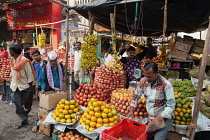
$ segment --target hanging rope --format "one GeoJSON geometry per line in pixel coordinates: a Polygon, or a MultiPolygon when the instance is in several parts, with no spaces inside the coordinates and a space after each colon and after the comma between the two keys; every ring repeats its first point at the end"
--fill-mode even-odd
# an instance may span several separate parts
{"type": "Polygon", "coordinates": [[[165,41],[166,35],[165,35],[167,27],[167,4],[168,0],[165,0],[164,12],[164,16],[163,29],[163,41],[165,41]]]}

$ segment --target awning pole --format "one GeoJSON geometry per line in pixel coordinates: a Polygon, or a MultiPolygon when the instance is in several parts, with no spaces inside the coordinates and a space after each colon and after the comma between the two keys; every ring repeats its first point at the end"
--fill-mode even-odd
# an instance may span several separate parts
{"type": "Polygon", "coordinates": [[[208,55],[208,50],[210,46],[209,47],[210,43],[210,21],[209,23],[206,39],[204,47],[203,52],[201,63],[200,70],[199,70],[198,87],[196,93],[196,99],[194,103],[194,108],[192,122],[191,121],[190,125],[187,135],[188,136],[190,140],[194,140],[195,130],[197,127],[197,122],[200,105],[200,102],[202,90],[204,77],[206,66],[208,55]]]}

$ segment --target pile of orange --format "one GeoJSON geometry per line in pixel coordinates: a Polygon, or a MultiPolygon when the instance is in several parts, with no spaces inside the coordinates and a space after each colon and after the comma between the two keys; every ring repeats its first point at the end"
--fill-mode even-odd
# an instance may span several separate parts
{"type": "Polygon", "coordinates": [[[76,113],[78,112],[82,112],[81,108],[80,110],[80,105],[74,100],[67,101],[66,99],[62,99],[57,105],[55,110],[52,114],[53,119],[57,121],[57,122],[66,123],[72,123],[76,121],[76,113]]]}
{"type": "Polygon", "coordinates": [[[184,97],[186,96],[180,93],[175,92],[174,94],[176,101],[176,108],[174,110],[174,116],[172,122],[172,123],[180,125],[190,125],[190,123],[192,119],[192,109],[193,103],[191,99],[184,97]]]}
{"type": "Polygon", "coordinates": [[[85,129],[91,132],[94,130],[103,126],[111,127],[115,125],[120,122],[120,118],[117,114],[116,107],[113,105],[106,104],[106,103],[102,101],[98,101],[94,98],[91,98],[91,99],[88,103],[87,109],[86,110],[80,119],[80,123],[81,125],[85,125],[85,129]]]}

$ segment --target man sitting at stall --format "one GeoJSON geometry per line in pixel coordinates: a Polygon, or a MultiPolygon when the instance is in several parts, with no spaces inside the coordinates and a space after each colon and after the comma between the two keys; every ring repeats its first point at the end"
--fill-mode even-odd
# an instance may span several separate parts
{"type": "Polygon", "coordinates": [[[128,57],[122,57],[121,62],[126,65],[126,70],[127,74],[128,82],[133,81],[139,80],[134,77],[134,70],[136,69],[140,69],[140,65],[141,61],[145,56],[147,53],[147,48],[136,43],[132,44],[137,47],[139,47],[144,51],[136,55],[135,52],[135,48],[131,46],[130,45],[130,44],[125,48],[123,50],[122,49],[118,55],[123,55],[127,48],[127,53],[128,57]]]}
{"type": "Polygon", "coordinates": [[[5,50],[4,50],[2,45],[0,45],[0,58],[8,58],[8,52],[5,50]]]}
{"type": "Polygon", "coordinates": [[[147,45],[148,51],[145,58],[148,59],[152,59],[153,57],[157,57],[157,50],[152,44],[152,38],[147,38],[147,45]]]}
{"type": "Polygon", "coordinates": [[[133,109],[136,108],[139,98],[143,93],[147,100],[146,103],[146,107],[149,117],[150,120],[156,119],[159,122],[164,121],[165,125],[166,125],[164,128],[160,129],[155,132],[151,132],[149,135],[149,140],[151,139],[156,140],[165,140],[172,121],[172,116],[175,106],[175,101],[173,87],[171,83],[163,77],[162,76],[158,74],[158,67],[156,63],[154,62],[149,62],[144,65],[143,72],[145,78],[141,79],[140,82],[139,82],[132,101],[131,104],[132,108],[128,115],[128,117],[133,117],[133,109]]]}
{"type": "Polygon", "coordinates": [[[64,72],[62,64],[58,63],[57,58],[57,54],[53,51],[49,53],[48,58],[48,63],[42,68],[41,81],[41,90],[40,94],[41,94],[45,91],[63,91],[64,79],[64,72]]]}

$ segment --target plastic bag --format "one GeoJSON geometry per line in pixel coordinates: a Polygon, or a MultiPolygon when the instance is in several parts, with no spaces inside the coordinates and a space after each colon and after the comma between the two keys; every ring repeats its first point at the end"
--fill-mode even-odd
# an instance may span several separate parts
{"type": "Polygon", "coordinates": [[[164,119],[163,118],[158,116],[159,117],[157,117],[150,122],[148,124],[146,130],[148,132],[154,132],[165,127],[167,125],[164,123],[164,119]]]}

